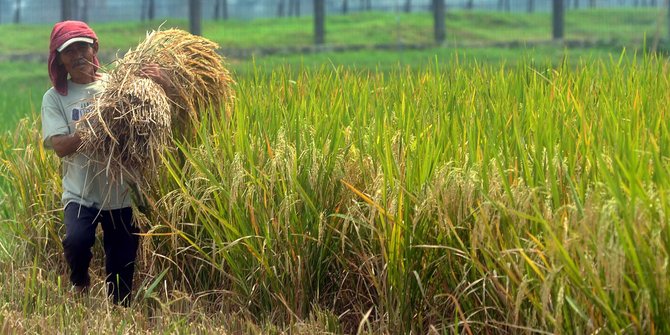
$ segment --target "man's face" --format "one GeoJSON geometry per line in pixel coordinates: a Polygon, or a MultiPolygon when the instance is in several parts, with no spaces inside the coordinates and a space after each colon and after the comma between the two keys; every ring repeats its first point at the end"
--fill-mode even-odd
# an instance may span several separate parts
{"type": "Polygon", "coordinates": [[[98,43],[92,44],[84,42],[77,42],[70,45],[59,53],[60,62],[65,68],[68,73],[73,77],[77,77],[83,75],[89,75],[95,72],[95,66],[93,62],[95,56],[98,50],[98,43]]]}

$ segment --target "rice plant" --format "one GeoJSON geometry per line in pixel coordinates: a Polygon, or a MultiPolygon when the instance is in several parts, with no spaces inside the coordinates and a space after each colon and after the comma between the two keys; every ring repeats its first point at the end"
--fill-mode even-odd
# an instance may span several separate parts
{"type": "MultiPolygon", "coordinates": [[[[669,122],[666,117],[670,88],[667,60],[644,54],[635,62],[589,60],[553,67],[525,61],[512,68],[461,60],[429,66],[417,72],[400,68],[391,73],[333,68],[264,70],[237,81],[234,113],[219,109],[203,110],[193,137],[173,139],[175,150],[162,154],[156,188],[146,195],[148,207],[142,210],[143,244],[140,268],[143,283],[137,290],[135,305],[146,309],[140,315],[176,315],[196,304],[208,315],[233,315],[265,329],[349,333],[670,333],[668,273],[668,188],[669,122]],[[320,325],[315,328],[299,328],[311,322],[320,325]]],[[[3,205],[16,209],[5,219],[22,227],[24,262],[41,272],[58,262],[57,161],[39,148],[33,127],[26,125],[2,139],[20,149],[4,152],[2,175],[13,184],[3,205]],[[26,172],[17,167],[32,163],[26,172]]]]}

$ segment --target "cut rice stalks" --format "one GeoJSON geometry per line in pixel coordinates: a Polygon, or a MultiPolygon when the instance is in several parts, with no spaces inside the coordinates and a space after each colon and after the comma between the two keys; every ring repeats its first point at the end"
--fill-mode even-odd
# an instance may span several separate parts
{"type": "Polygon", "coordinates": [[[178,29],[151,32],[137,48],[128,52],[108,74],[103,92],[94,98],[91,111],[76,125],[83,141],[79,150],[93,160],[106,165],[104,173],[113,180],[125,178],[141,187],[149,187],[155,178],[161,152],[169,148],[173,131],[186,132],[193,124],[198,122],[200,113],[225,111],[222,117],[230,117],[233,103],[232,80],[222,58],[216,51],[219,45],[209,40],[178,29]],[[148,64],[158,65],[165,83],[161,86],[150,79],[143,77],[142,68],[148,64]]]}

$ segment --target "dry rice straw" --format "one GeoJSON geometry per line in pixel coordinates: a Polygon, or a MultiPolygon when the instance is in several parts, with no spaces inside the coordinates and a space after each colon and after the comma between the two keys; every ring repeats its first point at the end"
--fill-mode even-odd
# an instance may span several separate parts
{"type": "Polygon", "coordinates": [[[110,179],[129,178],[140,187],[149,186],[156,175],[160,153],[170,146],[172,130],[182,131],[198,120],[199,112],[224,110],[229,117],[233,99],[231,86],[232,80],[221,56],[216,53],[217,44],[209,40],[178,29],[149,32],[146,39],[117,62],[117,66],[108,73],[105,90],[93,99],[92,110],[76,125],[83,141],[79,150],[95,161],[105,164],[105,172],[110,179]],[[141,70],[146,63],[159,65],[169,88],[169,97],[162,87],[150,79],[142,77],[141,70]]]}

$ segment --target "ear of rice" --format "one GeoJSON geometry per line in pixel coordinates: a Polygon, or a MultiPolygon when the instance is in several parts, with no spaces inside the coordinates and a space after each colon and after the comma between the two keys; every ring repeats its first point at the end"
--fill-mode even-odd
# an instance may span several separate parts
{"type": "Polygon", "coordinates": [[[153,182],[159,163],[159,154],[171,146],[172,129],[187,129],[191,123],[198,121],[200,112],[224,110],[229,117],[233,99],[231,86],[232,80],[220,56],[216,52],[218,45],[211,41],[178,29],[151,32],[137,48],[128,52],[109,73],[107,83],[103,92],[93,100],[92,110],[76,125],[83,141],[79,150],[95,161],[105,164],[105,172],[111,179],[128,178],[141,187],[148,187],[153,182]],[[159,85],[150,79],[141,76],[141,69],[146,64],[157,64],[161,69],[168,83],[170,95],[159,85]]]}

